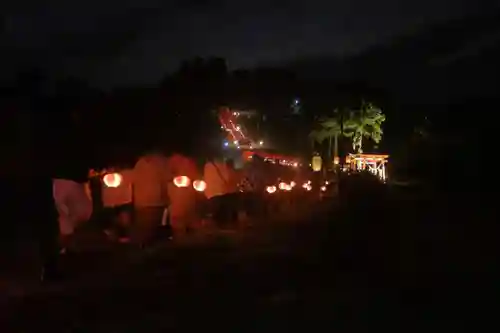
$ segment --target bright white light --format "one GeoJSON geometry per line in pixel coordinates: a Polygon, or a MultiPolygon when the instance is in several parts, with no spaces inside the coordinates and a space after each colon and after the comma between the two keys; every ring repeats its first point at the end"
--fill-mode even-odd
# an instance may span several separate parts
{"type": "Polygon", "coordinates": [[[103,179],[104,184],[108,187],[115,188],[119,186],[122,182],[123,178],[121,174],[117,173],[109,173],[104,176],[103,179]]]}
{"type": "Polygon", "coordinates": [[[240,131],[241,129],[240,125],[239,127],[238,125],[236,128],[237,131],[240,131]]]}
{"type": "Polygon", "coordinates": [[[267,186],[266,191],[271,194],[276,192],[277,189],[276,186],[267,186]]]}
{"type": "Polygon", "coordinates": [[[234,140],[233,143],[234,145],[238,145],[238,140],[234,140]]]}
{"type": "Polygon", "coordinates": [[[201,180],[195,180],[193,183],[193,187],[196,191],[201,192],[202,192],[206,189],[207,185],[205,181],[201,180]]]}
{"type": "Polygon", "coordinates": [[[259,143],[259,145],[263,145],[264,143],[265,142],[261,140],[259,143]]]}
{"type": "Polygon", "coordinates": [[[189,186],[191,182],[189,178],[186,176],[178,176],[173,179],[173,182],[176,187],[187,187],[189,186]]]}
{"type": "Polygon", "coordinates": [[[228,147],[227,146],[230,144],[228,142],[224,142],[224,146],[228,147]]]}
{"type": "Polygon", "coordinates": [[[238,146],[237,145],[237,149],[240,149],[242,147],[238,146]]]}

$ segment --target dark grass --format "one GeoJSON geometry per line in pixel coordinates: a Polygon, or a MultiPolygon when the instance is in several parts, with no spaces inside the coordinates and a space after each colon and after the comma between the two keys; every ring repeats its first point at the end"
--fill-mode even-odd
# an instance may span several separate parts
{"type": "Polygon", "coordinates": [[[209,330],[249,332],[334,329],[338,331],[378,330],[417,331],[436,329],[450,331],[489,325],[495,308],[493,264],[495,260],[494,215],[481,205],[471,204],[470,192],[452,194],[435,190],[391,188],[354,179],[349,181],[343,191],[338,208],[323,209],[315,215],[272,222],[263,220],[250,229],[233,233],[222,233],[190,244],[163,246],[116,271],[109,270],[90,283],[31,294],[10,303],[9,309],[2,312],[13,332],[31,332],[49,328],[53,332],[148,332],[209,330]]]}

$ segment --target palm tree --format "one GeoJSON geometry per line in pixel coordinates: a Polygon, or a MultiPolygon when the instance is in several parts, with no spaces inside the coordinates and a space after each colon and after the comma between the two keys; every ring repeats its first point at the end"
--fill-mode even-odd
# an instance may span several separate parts
{"type": "Polygon", "coordinates": [[[324,140],[328,138],[328,134],[327,131],[322,128],[312,130],[309,134],[309,137],[311,145],[311,147],[314,151],[315,145],[316,143],[320,144],[324,142],[324,140]]]}
{"type": "Polygon", "coordinates": [[[322,127],[324,134],[326,140],[327,138],[329,143],[328,148],[330,160],[334,160],[338,155],[338,139],[341,133],[341,129],[340,122],[335,118],[326,118],[321,120],[320,125],[322,127]],[[333,148],[332,145],[332,140],[333,142],[333,148]]]}
{"type": "Polygon", "coordinates": [[[377,144],[381,141],[383,133],[382,125],[386,118],[381,109],[370,103],[363,102],[359,110],[351,112],[349,119],[349,123],[354,129],[352,144],[354,150],[362,154],[363,138],[371,139],[377,144]]]}
{"type": "Polygon", "coordinates": [[[316,142],[321,143],[328,139],[329,144],[328,148],[330,160],[334,161],[338,157],[339,149],[339,139],[341,135],[347,137],[351,137],[354,133],[355,126],[354,122],[349,119],[345,120],[342,128],[338,110],[336,109],[332,117],[325,117],[318,120],[317,124],[319,128],[312,131],[309,136],[313,143],[316,142]],[[332,147],[332,140],[333,142],[333,150],[332,147]]]}

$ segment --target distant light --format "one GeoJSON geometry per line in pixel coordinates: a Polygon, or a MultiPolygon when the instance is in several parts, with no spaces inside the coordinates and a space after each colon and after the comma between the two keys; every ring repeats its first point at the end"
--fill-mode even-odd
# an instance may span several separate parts
{"type": "Polygon", "coordinates": [[[263,145],[264,143],[265,142],[261,140],[259,143],[259,145],[263,145]]]}
{"type": "Polygon", "coordinates": [[[237,114],[237,112],[233,112],[233,115],[236,116],[237,114]]]}
{"type": "Polygon", "coordinates": [[[299,104],[299,100],[297,99],[295,99],[294,102],[295,105],[298,105],[299,104]]]}
{"type": "Polygon", "coordinates": [[[238,143],[238,140],[237,140],[233,141],[234,146],[235,145],[238,145],[239,141],[238,143]]]}
{"type": "Polygon", "coordinates": [[[240,149],[242,147],[238,146],[237,145],[237,149],[240,149]]]}
{"type": "Polygon", "coordinates": [[[276,192],[277,189],[276,186],[267,186],[266,191],[271,194],[276,192]]]}
{"type": "Polygon", "coordinates": [[[236,129],[238,131],[242,130],[241,129],[240,126],[237,126],[236,129]]]}
{"type": "Polygon", "coordinates": [[[224,142],[224,146],[226,147],[230,144],[227,142],[228,141],[224,142]]]}

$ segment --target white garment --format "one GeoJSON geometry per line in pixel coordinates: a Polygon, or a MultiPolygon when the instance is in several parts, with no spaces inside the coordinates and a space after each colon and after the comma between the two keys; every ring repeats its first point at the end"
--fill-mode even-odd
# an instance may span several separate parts
{"type": "Polygon", "coordinates": [[[209,199],[213,197],[225,194],[228,192],[228,185],[230,181],[230,173],[228,168],[226,164],[222,162],[215,161],[213,162],[207,162],[204,167],[204,179],[207,184],[207,187],[204,192],[207,198],[209,199]]]}
{"type": "Polygon", "coordinates": [[[142,156],[137,162],[133,171],[133,191],[134,205],[137,207],[162,207],[168,205],[168,192],[167,187],[169,175],[168,162],[167,158],[158,154],[142,156]]]}
{"type": "Polygon", "coordinates": [[[78,183],[70,180],[62,179],[53,179],[53,195],[59,216],[59,221],[60,233],[63,235],[69,235],[73,233],[75,229],[79,224],[88,220],[92,213],[92,203],[86,193],[84,184],[78,183]]]}

